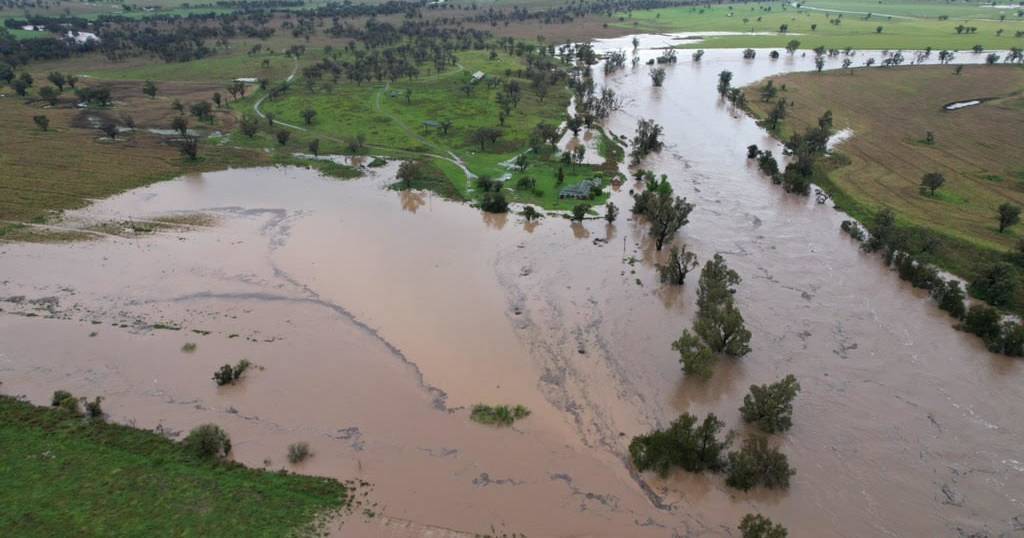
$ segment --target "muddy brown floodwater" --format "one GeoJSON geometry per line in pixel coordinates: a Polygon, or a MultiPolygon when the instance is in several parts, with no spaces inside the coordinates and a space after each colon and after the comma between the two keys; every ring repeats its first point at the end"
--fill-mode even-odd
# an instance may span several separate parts
{"type": "MultiPolygon", "coordinates": [[[[644,68],[617,73],[607,81],[627,103],[606,125],[615,134],[631,134],[637,117],[653,117],[665,127],[667,147],[644,165],[669,176],[677,191],[698,205],[678,237],[704,261],[718,251],[744,277],[736,298],[753,334],[753,353],[738,362],[723,361],[706,384],[683,376],[670,343],[693,318],[696,276],[680,291],[660,286],[653,265],[658,259],[644,229],[624,211],[613,225],[597,219],[574,225],[554,216],[532,225],[513,215],[494,216],[426,193],[389,191],[394,164],[354,181],[340,182],[295,168],[235,170],[181,178],[119,195],[69,215],[69,220],[141,219],[197,212],[214,217],[215,226],[71,244],[0,244],[0,378],[3,391],[43,403],[56,388],[87,396],[103,395],[111,419],[178,435],[199,423],[215,422],[229,430],[239,462],[370,482],[366,504],[375,516],[355,512],[335,524],[343,536],[452,536],[523,533],[529,536],[737,536],[736,524],[745,512],[761,512],[786,525],[794,536],[1015,536],[1024,528],[1023,364],[987,353],[976,339],[950,329],[951,319],[839,232],[842,213],[772,187],[744,158],[747,144],[780,149],[752,121],[719,101],[714,90],[719,70],[731,69],[738,85],[781,71],[813,68],[810,57],[743,61],[738,51],[709,51],[698,65],[683,54],[660,89],[652,88],[644,68]],[[688,412],[714,412],[743,433],[738,408],[749,384],[771,382],[790,372],[801,382],[792,431],[776,438],[797,470],[790,491],[741,493],[725,487],[721,476],[674,473],[664,480],[632,472],[626,458],[629,439],[688,412]],[[467,408],[477,402],[525,404],[534,414],[509,429],[471,423],[467,408]],[[209,378],[217,366],[243,358],[259,365],[239,385],[217,388],[209,378]],[[286,446],[309,441],[315,456],[296,467],[286,463],[286,446]]],[[[628,184],[612,193],[617,206],[629,208],[628,184]]],[[[649,36],[642,47],[658,47],[665,37],[649,36]]],[[[629,49],[628,38],[599,44],[629,49]]]]}

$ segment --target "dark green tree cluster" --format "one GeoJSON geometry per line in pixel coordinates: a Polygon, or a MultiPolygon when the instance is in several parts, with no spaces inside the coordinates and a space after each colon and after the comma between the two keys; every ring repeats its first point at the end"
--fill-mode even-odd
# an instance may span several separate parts
{"type": "Polygon", "coordinates": [[[741,533],[741,538],[787,538],[789,532],[780,524],[776,524],[770,519],[760,514],[746,514],[742,519],[738,527],[741,533]]]}
{"type": "Polygon", "coordinates": [[[734,300],[735,288],[742,280],[734,270],[729,269],[721,255],[717,254],[706,263],[701,274],[698,291],[698,312],[691,331],[687,328],[671,346],[680,354],[680,361],[685,373],[709,377],[717,355],[722,354],[740,358],[750,352],[749,342],[751,335],[734,300]]]}
{"type": "Polygon", "coordinates": [[[634,205],[632,210],[635,215],[643,215],[646,219],[650,226],[650,234],[654,238],[656,249],[660,251],[666,242],[670,242],[675,233],[683,226],[688,223],[688,217],[694,208],[694,204],[688,203],[686,198],[675,196],[672,188],[664,174],[659,180],[655,180],[652,173],[648,178],[644,190],[634,194],[634,205]]]}
{"type": "Polygon", "coordinates": [[[739,409],[745,422],[754,424],[762,431],[770,434],[788,431],[792,425],[792,402],[801,389],[800,385],[794,376],[790,374],[778,382],[767,385],[751,385],[749,394],[744,397],[743,406],[739,409]]]}
{"type": "Polygon", "coordinates": [[[684,413],[665,430],[655,430],[650,433],[634,437],[629,447],[630,456],[637,469],[641,471],[652,470],[664,478],[673,467],[680,467],[690,472],[717,471],[723,470],[725,465],[725,452],[731,442],[732,434],[726,434],[724,438],[719,437],[725,424],[713,414],[708,414],[701,422],[696,416],[684,413]]]}
{"type": "Polygon", "coordinates": [[[796,473],[789,465],[787,456],[771,445],[765,437],[757,435],[747,438],[740,450],[730,452],[728,456],[726,484],[735,488],[746,491],[758,486],[762,486],[768,489],[788,489],[791,477],[796,473]]]}

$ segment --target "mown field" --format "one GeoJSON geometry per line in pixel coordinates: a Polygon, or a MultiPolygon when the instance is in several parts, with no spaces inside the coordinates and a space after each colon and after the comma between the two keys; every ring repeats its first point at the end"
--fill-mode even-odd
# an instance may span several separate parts
{"type": "Polygon", "coordinates": [[[180,445],[152,432],[86,419],[58,409],[39,407],[0,395],[0,526],[4,535],[25,537],[74,536],[280,536],[312,530],[318,517],[343,506],[346,500],[346,487],[332,479],[255,470],[233,463],[210,463],[197,460],[180,445]]]}
{"type": "Polygon", "coordinates": [[[802,49],[812,49],[821,46],[838,49],[923,49],[930,46],[935,49],[968,50],[979,44],[986,49],[1005,49],[1024,46],[1024,38],[1016,37],[1015,32],[1024,31],[1024,17],[1018,16],[1018,10],[983,8],[972,5],[951,5],[944,2],[905,1],[894,3],[873,3],[866,0],[829,0],[821,3],[810,2],[799,8],[780,2],[688,7],[635,11],[630,15],[620,13],[614,25],[644,32],[758,32],[772,35],[713,36],[701,41],[680,41],[677,46],[684,48],[782,48],[792,39],[800,41],[802,49]],[[862,14],[821,11],[809,7],[873,13],[870,17],[862,14]],[[976,27],[976,32],[957,34],[956,25],[976,27]],[[788,25],[787,33],[779,33],[782,25],[788,25]],[[947,15],[949,20],[939,20],[938,15],[947,15]],[[1007,20],[997,20],[1004,14],[1007,20]]]}
{"type": "MultiPolygon", "coordinates": [[[[893,208],[901,225],[932,231],[941,242],[922,257],[969,279],[1007,252],[1017,249],[1024,232],[1020,225],[998,233],[997,207],[1005,202],[1024,206],[1024,90],[1024,68],[1017,66],[967,66],[958,77],[950,66],[927,66],[788,74],[775,78],[775,84],[787,87],[779,95],[794,103],[779,133],[782,139],[815,123],[825,110],[833,111],[835,129],[852,128],[854,135],[837,149],[851,161],[828,175],[837,204],[857,218],[868,223],[878,209],[893,208]],[[939,171],[947,180],[933,197],[919,192],[922,175],[939,171]],[[977,98],[991,99],[982,104],[953,111],[943,110],[945,104],[977,98]],[[935,144],[925,144],[926,132],[934,132],[935,144]]],[[[758,83],[746,88],[750,108],[757,116],[765,116],[773,104],[761,101],[758,83]]]]}

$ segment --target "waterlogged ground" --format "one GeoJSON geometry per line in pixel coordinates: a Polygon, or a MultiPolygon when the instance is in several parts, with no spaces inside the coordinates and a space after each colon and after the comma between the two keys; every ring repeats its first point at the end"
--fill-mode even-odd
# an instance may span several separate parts
{"type": "MultiPolygon", "coordinates": [[[[739,51],[709,51],[699,66],[683,56],[660,89],[652,89],[645,67],[618,73],[607,82],[627,101],[607,126],[615,134],[631,134],[637,117],[654,117],[665,127],[668,146],[645,165],[669,176],[677,191],[698,205],[679,237],[704,260],[719,251],[745,279],[736,297],[753,333],[753,353],[738,362],[723,361],[708,383],[684,378],[669,344],[692,319],[697,275],[681,290],[660,287],[653,265],[658,259],[643,227],[624,212],[613,225],[597,219],[574,225],[556,216],[531,225],[512,215],[494,216],[423,193],[388,191],[395,164],[346,183],[294,168],[236,170],[181,178],[101,201],[69,220],[139,220],[199,213],[198,226],[74,244],[0,244],[0,390],[44,403],[55,388],[104,397],[111,419],[175,433],[215,421],[232,434],[235,458],[248,464],[368,481],[362,503],[340,526],[344,536],[450,536],[523,533],[529,536],[734,536],[741,515],[757,510],[785,524],[794,536],[1014,536],[1024,525],[1024,434],[1017,411],[1024,406],[1024,363],[989,354],[975,339],[949,329],[951,320],[838,231],[843,214],[773,187],[744,159],[748,143],[779,149],[751,120],[718,101],[714,88],[719,70],[731,69],[738,85],[784,70],[810,68],[811,57],[741,60],[739,51]],[[631,472],[625,454],[630,438],[688,412],[714,412],[743,433],[737,409],[749,384],[771,382],[792,372],[802,383],[793,430],[777,439],[798,471],[788,493],[738,492],[725,487],[720,477],[677,473],[664,480],[631,472]],[[471,423],[467,408],[476,402],[526,404],[534,413],[510,429],[471,423]],[[237,386],[217,388],[209,378],[219,365],[243,358],[258,364],[237,386]],[[315,457],[297,466],[286,464],[286,446],[297,441],[309,441],[315,457]]],[[[611,196],[622,209],[630,207],[627,183],[611,196]]],[[[628,39],[603,45],[629,48],[628,39]]]]}

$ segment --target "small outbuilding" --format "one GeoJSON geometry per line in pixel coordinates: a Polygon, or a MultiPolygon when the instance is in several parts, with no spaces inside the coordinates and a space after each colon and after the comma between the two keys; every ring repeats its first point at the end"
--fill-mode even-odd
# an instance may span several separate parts
{"type": "Polygon", "coordinates": [[[487,75],[482,71],[477,71],[471,75],[470,84],[476,84],[483,80],[487,75]]]}
{"type": "Polygon", "coordinates": [[[559,196],[562,199],[571,199],[585,200],[593,198],[593,191],[601,187],[600,181],[594,180],[584,180],[576,184],[565,187],[560,191],[559,196]]]}

